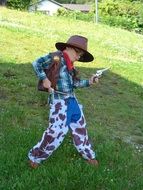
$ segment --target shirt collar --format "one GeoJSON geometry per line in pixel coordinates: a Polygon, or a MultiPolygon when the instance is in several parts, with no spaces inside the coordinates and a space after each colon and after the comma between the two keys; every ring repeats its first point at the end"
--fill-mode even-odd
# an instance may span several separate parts
{"type": "Polygon", "coordinates": [[[74,68],[74,66],[70,59],[69,55],[64,51],[63,52],[63,56],[66,62],[67,67],[69,71],[72,71],[74,68]]]}

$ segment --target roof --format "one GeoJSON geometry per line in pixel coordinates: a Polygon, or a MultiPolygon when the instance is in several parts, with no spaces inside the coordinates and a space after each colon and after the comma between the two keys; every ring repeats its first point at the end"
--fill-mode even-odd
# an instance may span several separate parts
{"type": "MultiPolygon", "coordinates": [[[[45,0],[40,0],[34,3],[30,4],[30,6],[36,5],[44,1],[47,1],[45,0]]],[[[60,6],[63,6],[61,4],[53,0],[46,0],[49,1],[60,6]]]]}
{"type": "Polygon", "coordinates": [[[84,4],[62,4],[62,6],[68,9],[73,10],[86,11],[88,11],[86,12],[90,11],[90,5],[84,4]]]}
{"type": "Polygon", "coordinates": [[[29,5],[31,6],[36,5],[44,1],[49,1],[55,4],[70,10],[76,10],[80,11],[89,12],[90,10],[90,5],[84,4],[61,4],[53,0],[39,0],[39,1],[29,5]]]}

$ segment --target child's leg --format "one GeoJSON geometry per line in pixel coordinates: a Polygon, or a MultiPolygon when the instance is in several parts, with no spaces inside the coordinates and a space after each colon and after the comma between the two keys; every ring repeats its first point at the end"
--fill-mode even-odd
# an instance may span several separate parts
{"type": "Polygon", "coordinates": [[[72,132],[73,139],[74,145],[78,151],[82,156],[83,158],[88,160],[95,159],[95,152],[93,150],[91,145],[89,141],[88,134],[87,132],[85,119],[83,113],[81,109],[81,115],[80,119],[76,122],[70,124],[70,128],[72,132]]]}
{"type": "Polygon", "coordinates": [[[47,159],[53,152],[53,151],[57,149],[58,147],[62,142],[65,136],[68,131],[68,127],[66,125],[66,113],[67,107],[64,100],[60,101],[54,101],[54,102],[51,106],[50,110],[49,127],[43,134],[41,141],[36,144],[30,151],[28,155],[29,159],[33,161],[34,162],[39,163],[43,160],[47,159]]]}

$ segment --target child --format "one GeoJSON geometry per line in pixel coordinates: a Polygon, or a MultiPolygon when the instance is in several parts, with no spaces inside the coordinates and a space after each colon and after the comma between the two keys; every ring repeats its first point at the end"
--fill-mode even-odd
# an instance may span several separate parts
{"type": "Polygon", "coordinates": [[[36,168],[42,161],[47,159],[53,152],[55,150],[59,147],[70,128],[72,134],[74,145],[78,151],[87,162],[91,164],[97,166],[99,162],[96,160],[96,156],[89,141],[86,127],[86,123],[82,109],[82,106],[78,102],[74,93],[74,88],[81,87],[87,87],[93,84],[93,82],[98,82],[98,78],[94,78],[92,77],[88,80],[82,80],[77,77],[77,73],[74,67],[74,62],[77,61],[84,62],[88,62],[93,61],[93,57],[87,50],[87,38],[77,35],[75,35],[70,37],[66,43],[60,42],[56,43],[55,45],[58,50],[59,56],[56,55],[53,59],[60,60],[60,66],[57,80],[55,87],[52,83],[47,77],[46,73],[44,71],[49,68],[52,63],[52,57],[50,53],[47,55],[36,60],[33,64],[34,69],[38,77],[42,82],[43,87],[51,94],[49,98],[50,102],[50,107],[49,126],[43,134],[42,138],[29,152],[28,156],[30,161],[29,161],[31,168],[36,168]]]}

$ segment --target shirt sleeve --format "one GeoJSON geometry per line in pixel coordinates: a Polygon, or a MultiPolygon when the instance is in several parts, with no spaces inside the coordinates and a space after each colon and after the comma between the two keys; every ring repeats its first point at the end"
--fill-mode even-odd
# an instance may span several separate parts
{"type": "Polygon", "coordinates": [[[42,57],[41,57],[36,60],[32,63],[32,65],[37,76],[40,80],[42,80],[46,78],[46,73],[45,75],[44,69],[48,68],[52,62],[52,58],[50,54],[47,55],[42,57]]]}
{"type": "Polygon", "coordinates": [[[79,87],[80,88],[85,87],[89,87],[90,86],[89,81],[90,80],[81,79],[79,80],[75,80],[73,85],[75,88],[79,87]]]}

